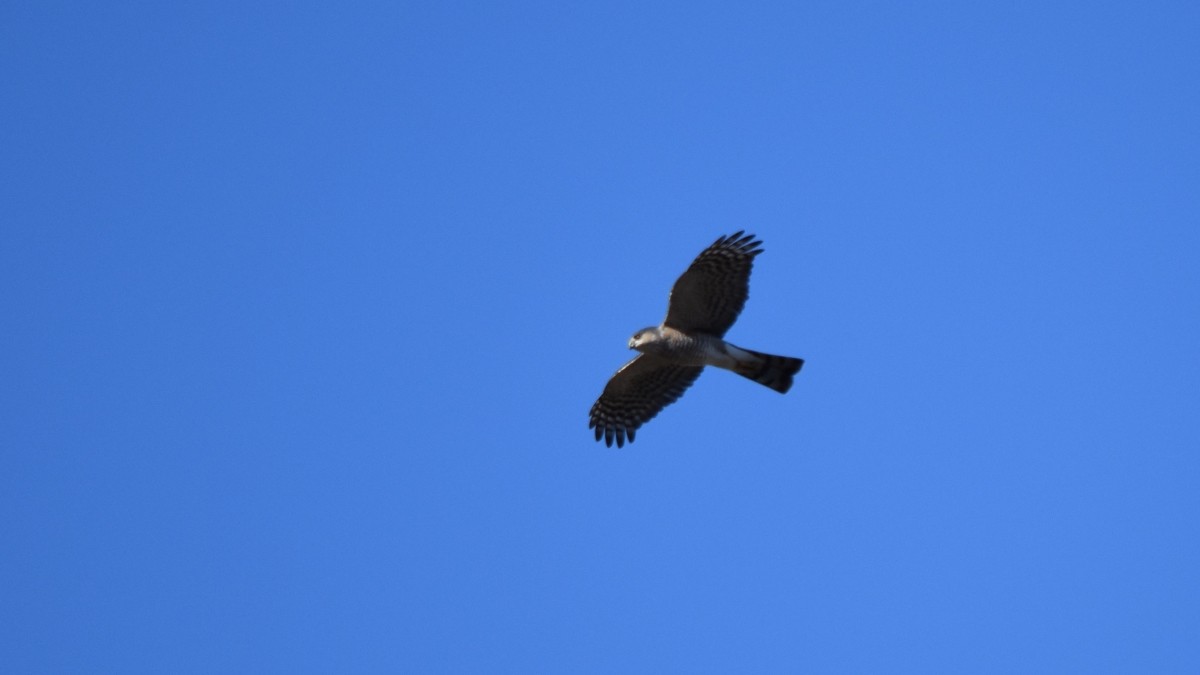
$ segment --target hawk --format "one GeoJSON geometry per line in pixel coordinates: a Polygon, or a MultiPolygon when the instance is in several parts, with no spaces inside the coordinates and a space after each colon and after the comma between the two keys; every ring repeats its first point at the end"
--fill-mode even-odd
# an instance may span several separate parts
{"type": "Polygon", "coordinates": [[[589,428],[595,428],[595,440],[623,447],[626,440],[633,442],[636,430],[681,396],[707,365],[723,368],[753,380],[781,393],[786,393],[803,364],[803,359],[772,355],[740,348],[722,339],[739,315],[748,297],[749,278],[754,258],[762,252],[762,242],[740,231],[732,235],[721,237],[699,255],[673,285],[666,318],[661,325],[636,331],[627,346],[642,353],[616,371],[591,409],[589,428]]]}

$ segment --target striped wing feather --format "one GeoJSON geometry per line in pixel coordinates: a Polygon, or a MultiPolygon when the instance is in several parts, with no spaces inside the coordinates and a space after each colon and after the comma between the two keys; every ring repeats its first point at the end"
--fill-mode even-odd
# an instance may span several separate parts
{"type": "Polygon", "coordinates": [[[687,333],[700,332],[721,337],[728,331],[742,310],[748,297],[750,274],[754,258],[762,252],[762,242],[740,231],[732,235],[721,237],[698,256],[676,282],[671,292],[665,325],[687,333]]]}
{"type": "Polygon", "coordinates": [[[632,442],[638,428],[658,414],[663,408],[677,400],[701,373],[703,367],[681,366],[652,355],[642,354],[625,364],[610,380],[590,411],[590,428],[595,428],[596,440],[604,439],[610,448],[615,440],[618,447],[623,447],[626,439],[632,442]]]}

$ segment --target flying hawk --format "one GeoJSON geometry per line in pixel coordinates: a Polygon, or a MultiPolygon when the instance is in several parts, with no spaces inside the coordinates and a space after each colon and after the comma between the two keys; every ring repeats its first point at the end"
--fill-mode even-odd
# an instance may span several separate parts
{"type": "Polygon", "coordinates": [[[616,371],[591,409],[589,428],[595,428],[595,438],[623,448],[625,440],[633,441],[636,430],[681,396],[707,365],[727,369],[783,393],[789,391],[795,375],[805,363],[802,359],[772,355],[740,348],[722,339],[736,319],[747,300],[750,271],[755,257],[763,251],[760,241],[741,232],[721,237],[698,256],[674,285],[670,294],[668,313],[662,325],[637,331],[627,345],[641,353],[616,371]]]}

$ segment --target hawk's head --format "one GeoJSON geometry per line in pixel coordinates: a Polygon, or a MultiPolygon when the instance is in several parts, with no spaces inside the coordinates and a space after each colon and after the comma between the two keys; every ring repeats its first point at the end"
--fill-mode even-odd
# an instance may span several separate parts
{"type": "Polygon", "coordinates": [[[638,331],[631,337],[628,344],[629,348],[644,352],[649,344],[653,343],[661,337],[660,327],[649,327],[638,331]]]}

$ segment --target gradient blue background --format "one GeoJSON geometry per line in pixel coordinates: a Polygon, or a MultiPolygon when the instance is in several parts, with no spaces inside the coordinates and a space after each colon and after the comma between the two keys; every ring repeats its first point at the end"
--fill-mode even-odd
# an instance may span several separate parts
{"type": "Polygon", "coordinates": [[[98,3],[7,2],[0,12],[0,313],[0,443],[0,670],[7,673],[409,672],[413,673],[1200,672],[1200,11],[1195,3],[98,3]],[[724,372],[711,372],[621,451],[594,443],[585,416],[635,329],[661,320],[672,280],[717,236],[745,227],[766,241],[733,342],[809,360],[786,397],[724,372]]]}

